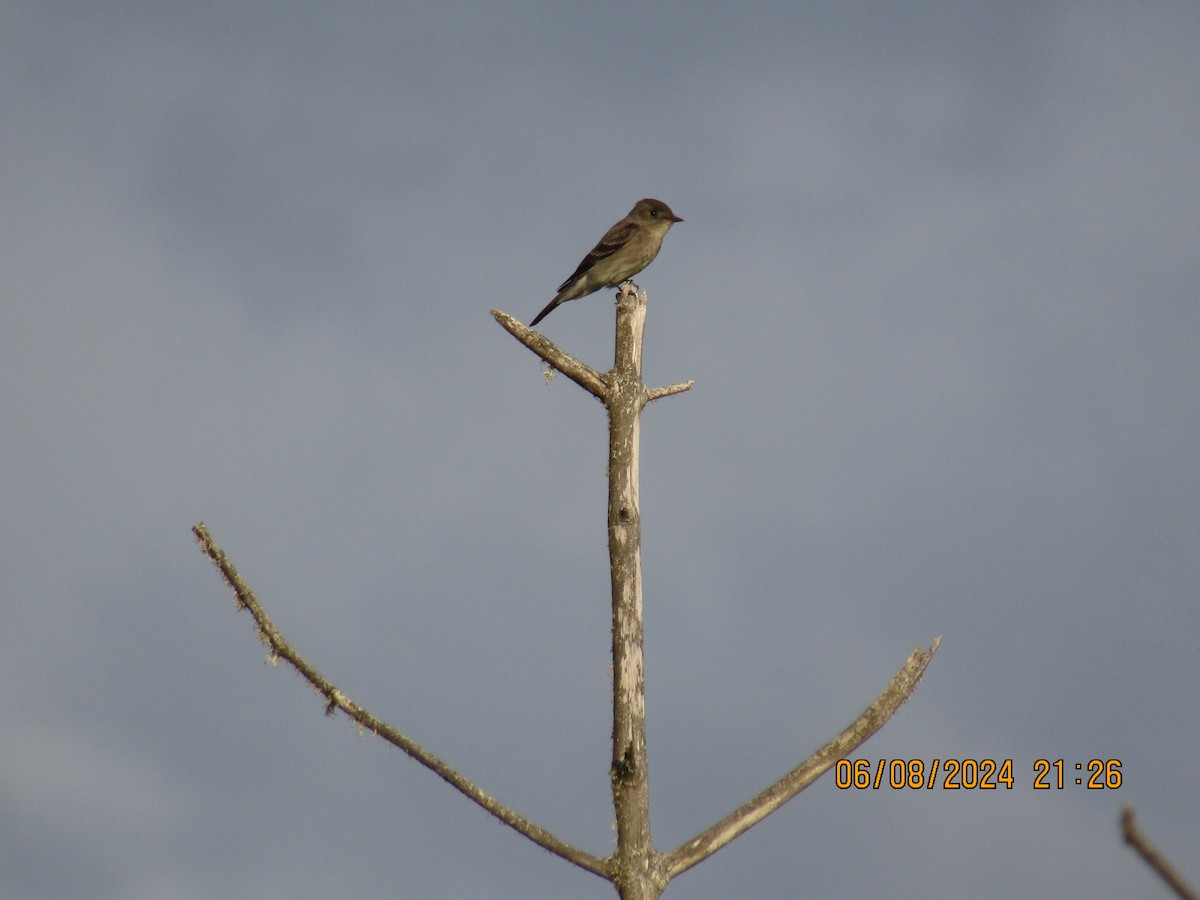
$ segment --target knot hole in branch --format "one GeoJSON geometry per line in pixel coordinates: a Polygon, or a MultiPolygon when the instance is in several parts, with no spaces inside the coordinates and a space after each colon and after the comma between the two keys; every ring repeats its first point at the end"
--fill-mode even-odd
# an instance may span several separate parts
{"type": "Polygon", "coordinates": [[[614,759],[612,766],[612,777],[614,781],[625,781],[631,778],[636,770],[636,763],[632,744],[627,744],[623,754],[620,758],[614,759]]]}

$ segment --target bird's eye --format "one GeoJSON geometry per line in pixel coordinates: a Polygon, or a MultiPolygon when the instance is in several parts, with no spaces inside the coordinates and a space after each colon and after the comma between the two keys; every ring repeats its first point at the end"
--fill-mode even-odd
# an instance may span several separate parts
{"type": "Polygon", "coordinates": [[[652,217],[657,217],[659,213],[658,212],[658,211],[653,209],[649,212],[651,212],[652,217]]]}

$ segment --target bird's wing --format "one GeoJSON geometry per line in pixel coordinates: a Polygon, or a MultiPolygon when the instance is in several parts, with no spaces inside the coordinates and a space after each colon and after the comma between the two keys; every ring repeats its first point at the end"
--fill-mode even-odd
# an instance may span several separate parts
{"type": "Polygon", "coordinates": [[[620,222],[613,226],[601,239],[597,244],[583,259],[573,274],[560,285],[559,291],[563,290],[587,271],[591,269],[600,261],[610,256],[619,250],[629,241],[640,226],[635,222],[620,222]]]}
{"type": "Polygon", "coordinates": [[[588,255],[597,261],[612,255],[629,241],[640,226],[637,222],[624,221],[612,227],[601,239],[588,255]]]}

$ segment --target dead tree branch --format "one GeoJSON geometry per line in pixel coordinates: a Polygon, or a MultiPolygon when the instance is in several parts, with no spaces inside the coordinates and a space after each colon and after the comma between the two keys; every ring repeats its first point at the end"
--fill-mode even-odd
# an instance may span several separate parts
{"type": "Polygon", "coordinates": [[[673,877],[702,861],[783,805],[818,778],[836,762],[848,756],[882,727],[895,712],[912,694],[942,640],[938,636],[928,651],[918,648],[877,699],[848,727],[785,776],[719,822],[679,847],[663,856],[662,863],[669,877],[673,877]]]}
{"type": "Polygon", "coordinates": [[[1200,896],[1182,877],[1171,864],[1144,836],[1136,824],[1133,807],[1125,806],[1122,811],[1120,822],[1123,838],[1182,900],[1200,900],[1200,896]]]}
{"type": "Polygon", "coordinates": [[[502,822],[550,852],[584,869],[607,879],[610,875],[608,862],[585,852],[563,841],[516,813],[418,744],[352,701],[301,656],[284,638],[222,550],[213,541],[204,523],[198,523],[192,530],[203,551],[219,570],[237,598],[239,608],[246,609],[254,619],[262,643],[268,647],[272,659],[284,659],[324,698],[327,715],[339,709],[366,730],[376,734],[426,767],[502,822]]]}

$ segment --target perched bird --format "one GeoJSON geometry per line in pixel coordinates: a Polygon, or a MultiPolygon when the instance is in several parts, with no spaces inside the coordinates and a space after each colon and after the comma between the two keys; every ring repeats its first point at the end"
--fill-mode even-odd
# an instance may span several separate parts
{"type": "Polygon", "coordinates": [[[674,223],[683,221],[664,202],[654,199],[641,199],[627,216],[610,228],[597,244],[584,258],[574,273],[560,285],[557,295],[531,322],[530,327],[535,326],[557,306],[570,300],[588,295],[604,287],[614,287],[629,279],[650,264],[658,254],[664,236],[674,223]]]}

